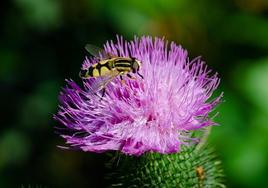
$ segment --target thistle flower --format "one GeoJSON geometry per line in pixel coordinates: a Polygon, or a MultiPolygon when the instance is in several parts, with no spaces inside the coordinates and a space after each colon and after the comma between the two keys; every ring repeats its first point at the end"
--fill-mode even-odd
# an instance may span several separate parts
{"type": "MultiPolygon", "coordinates": [[[[105,52],[122,57],[134,57],[143,63],[140,72],[144,78],[134,75],[135,79],[124,78],[125,84],[116,76],[106,87],[106,93],[100,101],[100,95],[95,87],[103,78],[83,79],[83,87],[81,87],[71,80],[67,80],[67,85],[61,93],[59,99],[60,103],[59,110],[55,118],[63,124],[67,129],[67,133],[61,133],[62,137],[66,139],[67,144],[82,149],[83,151],[100,152],[111,150],[117,150],[126,154],[139,156],[145,152],[173,153],[179,152],[182,145],[188,145],[190,141],[195,140],[190,136],[190,131],[202,128],[207,126],[216,125],[209,116],[209,114],[220,100],[222,95],[219,96],[213,100],[208,101],[214,90],[218,87],[219,81],[217,74],[211,75],[211,70],[209,70],[204,62],[199,58],[190,61],[187,55],[187,51],[173,42],[169,45],[163,39],[147,37],[136,38],[132,41],[128,42],[119,37],[116,42],[107,42],[104,46],[105,52]]],[[[94,58],[90,59],[86,58],[83,64],[84,69],[97,62],[94,58]]]]}

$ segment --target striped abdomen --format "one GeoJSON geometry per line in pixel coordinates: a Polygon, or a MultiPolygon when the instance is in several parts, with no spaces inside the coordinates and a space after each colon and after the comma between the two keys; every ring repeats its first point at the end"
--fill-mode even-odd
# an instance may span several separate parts
{"type": "Polygon", "coordinates": [[[133,59],[129,58],[119,57],[115,57],[117,58],[113,58],[106,60],[100,61],[100,62],[93,65],[87,69],[81,70],[79,75],[83,78],[95,77],[111,75],[122,73],[127,73],[131,71],[132,71],[133,59]]]}
{"type": "Polygon", "coordinates": [[[121,73],[122,72],[127,73],[131,71],[132,71],[133,67],[132,68],[133,62],[134,61],[130,58],[125,58],[123,59],[117,59],[115,60],[113,66],[114,64],[114,67],[117,71],[121,73]]]}
{"type": "Polygon", "coordinates": [[[112,71],[113,67],[112,69],[112,63],[108,60],[102,60],[104,61],[99,61],[101,62],[95,64],[91,66],[87,69],[81,70],[80,73],[80,77],[84,78],[93,77],[104,76],[109,75],[112,71]]]}

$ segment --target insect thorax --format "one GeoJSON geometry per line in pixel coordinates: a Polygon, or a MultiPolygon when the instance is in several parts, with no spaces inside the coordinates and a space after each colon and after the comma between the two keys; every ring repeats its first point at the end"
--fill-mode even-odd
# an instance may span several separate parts
{"type": "Polygon", "coordinates": [[[120,72],[130,72],[133,68],[133,59],[129,58],[118,58],[114,60],[114,65],[115,69],[119,71],[120,72]]]}

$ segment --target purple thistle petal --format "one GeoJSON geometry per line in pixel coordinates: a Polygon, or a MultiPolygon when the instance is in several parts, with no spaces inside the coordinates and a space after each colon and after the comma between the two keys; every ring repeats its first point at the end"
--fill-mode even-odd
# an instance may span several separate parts
{"type": "MultiPolygon", "coordinates": [[[[186,50],[172,42],[169,46],[163,39],[147,37],[137,38],[129,42],[124,41],[122,37],[118,37],[116,42],[107,42],[104,47],[105,51],[112,54],[123,57],[134,57],[143,63],[140,72],[144,78],[143,79],[133,73],[136,79],[131,79],[125,78],[126,83],[122,84],[119,78],[114,79],[106,87],[106,93],[101,101],[99,93],[94,86],[104,78],[97,78],[83,80],[84,88],[79,87],[76,83],[71,80],[67,80],[67,85],[60,94],[59,98],[60,104],[58,113],[54,118],[62,123],[71,133],[61,134],[71,146],[78,147],[85,151],[102,152],[109,150],[119,150],[126,154],[135,155],[140,155],[146,152],[173,153],[180,151],[181,144],[187,144],[187,140],[194,140],[194,138],[187,137],[187,132],[191,130],[199,129],[206,126],[217,125],[209,118],[209,114],[220,101],[222,94],[212,101],[208,101],[212,94],[219,84],[219,79],[216,74],[209,76],[212,72],[200,58],[189,61],[186,50]]],[[[98,61],[86,58],[82,68],[87,68],[98,61]]]]}

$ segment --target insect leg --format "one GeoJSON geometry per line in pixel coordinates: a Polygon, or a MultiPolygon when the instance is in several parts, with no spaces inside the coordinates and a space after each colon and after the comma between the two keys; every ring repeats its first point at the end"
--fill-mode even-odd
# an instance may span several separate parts
{"type": "Polygon", "coordinates": [[[97,81],[91,86],[90,91],[90,92],[99,97],[100,97],[100,102],[104,96],[106,92],[106,88],[107,84],[109,84],[114,78],[117,74],[113,74],[115,75],[112,75],[108,77],[105,78],[105,79],[97,81]]]}
{"type": "Polygon", "coordinates": [[[122,73],[121,72],[119,76],[122,84],[126,84],[125,80],[123,78],[122,74],[125,74],[123,72],[122,73]]]}
{"type": "Polygon", "coordinates": [[[126,75],[131,79],[136,79],[136,78],[129,74],[126,75]]]}
{"type": "Polygon", "coordinates": [[[137,73],[143,80],[144,78],[138,71],[137,73]]]}
{"type": "Polygon", "coordinates": [[[105,86],[102,90],[102,94],[100,100],[101,101],[102,100],[104,96],[106,91],[105,86]]]}

